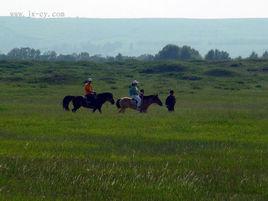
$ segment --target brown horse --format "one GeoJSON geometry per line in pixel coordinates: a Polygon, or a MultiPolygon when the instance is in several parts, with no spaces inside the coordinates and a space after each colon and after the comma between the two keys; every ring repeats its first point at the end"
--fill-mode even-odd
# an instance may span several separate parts
{"type": "MultiPolygon", "coordinates": [[[[162,106],[163,105],[161,101],[158,96],[159,95],[151,95],[149,96],[145,96],[143,97],[141,106],[139,111],[145,113],[146,113],[150,105],[156,103],[154,104],[159,104],[157,105],[162,106]]],[[[117,100],[116,105],[119,110],[120,113],[125,112],[126,109],[129,108],[136,110],[138,109],[134,100],[128,97],[124,97],[122,98],[117,100]]]]}

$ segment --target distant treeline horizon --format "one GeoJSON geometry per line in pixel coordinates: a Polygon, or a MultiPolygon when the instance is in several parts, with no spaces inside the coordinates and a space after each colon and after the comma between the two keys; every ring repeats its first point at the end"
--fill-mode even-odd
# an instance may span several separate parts
{"type": "Polygon", "coordinates": [[[268,59],[268,51],[265,51],[262,55],[258,55],[254,50],[248,57],[241,57],[243,56],[235,57],[230,57],[230,54],[226,51],[221,50],[217,49],[210,49],[203,57],[199,52],[199,51],[189,46],[185,45],[181,47],[177,45],[173,44],[168,44],[161,49],[157,54],[143,54],[139,56],[129,56],[119,53],[115,56],[104,56],[100,54],[96,54],[90,55],[87,51],[83,52],[68,54],[59,54],[55,51],[48,51],[42,52],[38,49],[28,47],[12,48],[8,53],[4,54],[0,54],[0,60],[29,60],[52,61],[85,61],[106,62],[131,60],[150,61],[173,60],[180,60],[184,61],[195,60],[221,61],[247,59],[268,59]]]}
{"type": "Polygon", "coordinates": [[[12,48],[19,47],[29,47],[41,50],[43,52],[53,50],[59,54],[68,54],[86,52],[92,54],[115,57],[119,53],[125,55],[137,57],[145,53],[156,55],[166,44],[175,44],[180,46],[187,45],[198,50],[201,55],[205,56],[210,49],[217,49],[226,51],[234,58],[241,56],[246,58],[254,51],[262,56],[263,52],[268,49],[268,19],[174,19],[89,19],[71,18],[49,19],[38,19],[18,17],[0,17],[0,53],[7,54],[12,48]]]}

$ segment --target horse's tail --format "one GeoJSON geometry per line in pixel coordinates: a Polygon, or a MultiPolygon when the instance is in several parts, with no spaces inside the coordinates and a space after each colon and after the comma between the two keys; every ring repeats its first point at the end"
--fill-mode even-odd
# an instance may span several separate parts
{"type": "Polygon", "coordinates": [[[122,107],[121,106],[120,103],[121,99],[119,99],[116,101],[116,105],[118,109],[122,107]]]}
{"type": "Polygon", "coordinates": [[[69,107],[69,103],[76,97],[74,96],[65,96],[63,100],[62,105],[64,110],[69,111],[70,110],[69,107]]]}

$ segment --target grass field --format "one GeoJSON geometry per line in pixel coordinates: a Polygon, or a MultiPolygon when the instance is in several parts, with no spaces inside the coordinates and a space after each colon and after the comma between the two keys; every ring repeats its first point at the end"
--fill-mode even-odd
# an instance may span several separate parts
{"type": "Polygon", "coordinates": [[[249,61],[208,63],[204,61],[180,62],[143,62],[131,61],[120,63],[54,62],[0,61],[0,200],[136,200],[140,201],[145,200],[243,200],[268,200],[268,86],[267,61],[249,61]],[[82,81],[89,76],[93,77],[96,90],[100,92],[111,91],[116,98],[127,95],[127,88],[130,81],[135,78],[140,81],[147,95],[159,92],[163,102],[169,89],[173,88],[176,94],[177,102],[175,113],[168,113],[165,107],[152,106],[147,114],[140,114],[134,111],[129,111],[124,114],[118,114],[115,105],[105,104],[103,108],[103,114],[93,114],[85,108],[74,114],[62,111],[61,100],[66,95],[82,95],[82,81]]]}

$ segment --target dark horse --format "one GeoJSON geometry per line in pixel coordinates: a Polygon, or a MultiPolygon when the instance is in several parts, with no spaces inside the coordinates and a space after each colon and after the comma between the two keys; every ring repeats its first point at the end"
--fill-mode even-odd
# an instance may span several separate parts
{"type": "Polygon", "coordinates": [[[97,109],[101,114],[102,110],[101,109],[103,104],[107,101],[111,103],[112,104],[116,103],[115,102],[113,98],[113,94],[111,93],[99,93],[101,94],[97,94],[95,99],[93,103],[89,104],[88,103],[85,97],[81,96],[65,96],[62,103],[64,110],[69,111],[69,103],[72,101],[74,108],[73,106],[72,112],[76,112],[81,106],[83,107],[92,109],[94,113],[97,109]]]}

